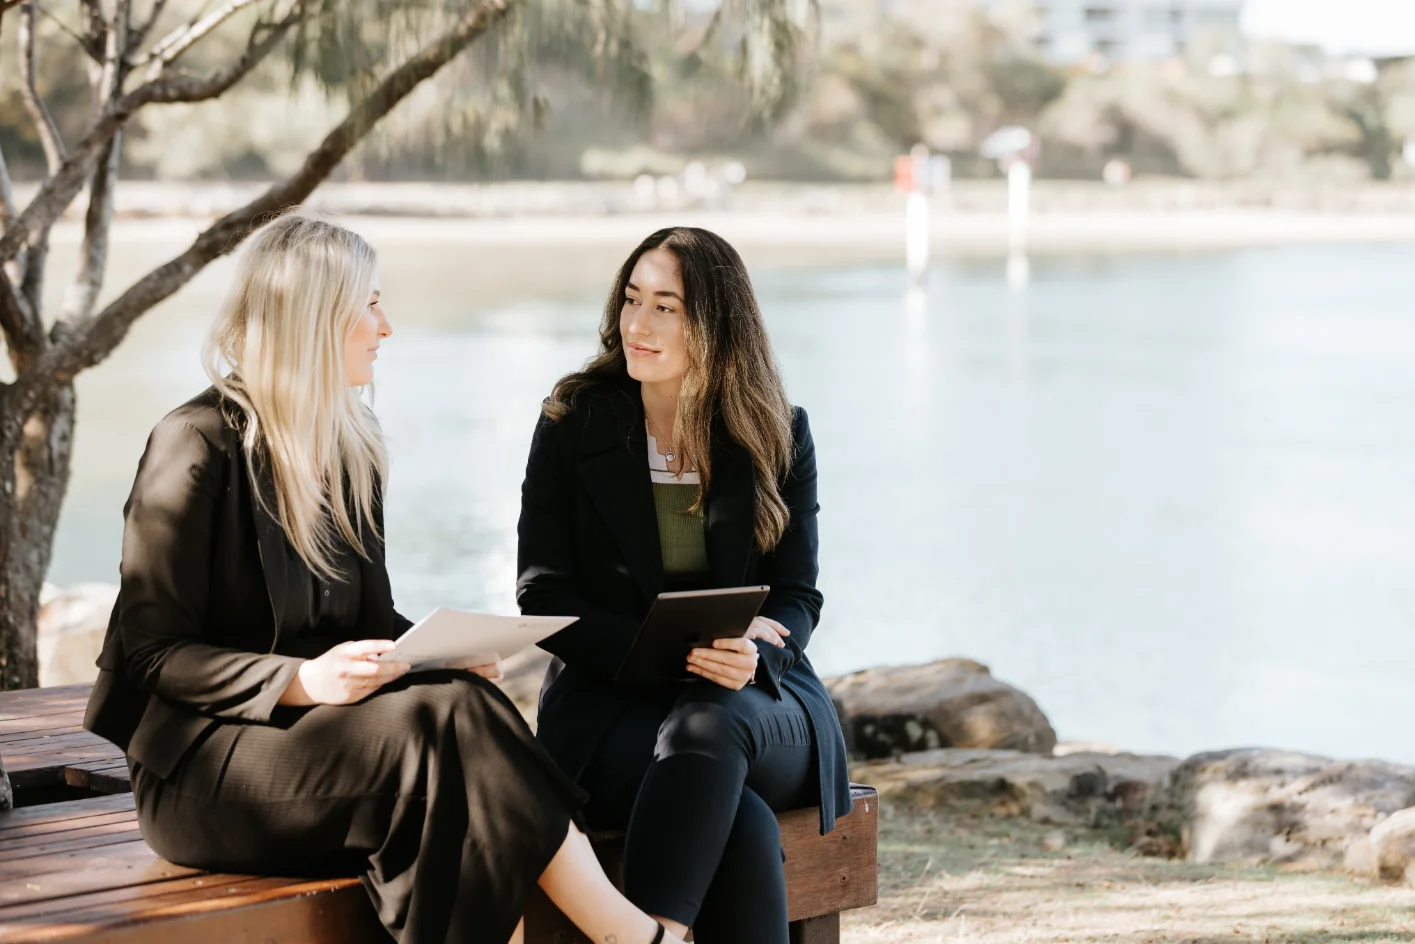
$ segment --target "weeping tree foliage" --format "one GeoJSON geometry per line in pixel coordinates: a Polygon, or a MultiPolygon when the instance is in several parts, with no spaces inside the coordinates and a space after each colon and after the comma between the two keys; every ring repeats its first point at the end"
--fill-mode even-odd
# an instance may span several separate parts
{"type": "Polygon", "coordinates": [[[537,84],[548,69],[573,73],[642,114],[653,101],[655,81],[649,53],[661,62],[664,49],[645,47],[669,37],[671,56],[687,71],[706,64],[741,83],[755,120],[770,120],[790,102],[815,23],[814,0],[608,0],[26,0],[0,0],[0,57],[13,57],[25,128],[15,129],[42,147],[44,172],[36,194],[21,208],[0,153],[0,337],[11,371],[0,370],[0,690],[34,686],[38,679],[35,620],[69,472],[75,429],[75,376],[107,358],[141,315],[182,288],[210,262],[233,249],[265,218],[305,200],[404,98],[452,63],[467,75],[445,95],[429,134],[448,128],[477,131],[495,114],[500,124],[538,121],[547,106],[537,84]],[[124,286],[103,305],[109,243],[125,130],[143,112],[181,104],[220,109],[226,93],[271,68],[306,83],[312,78],[338,102],[344,115],[293,171],[248,203],[212,223],[181,253],[124,286]],[[42,305],[51,227],[86,192],[79,270],[56,311],[42,305]],[[63,134],[49,113],[42,76],[56,72],[41,56],[60,56],[59,71],[71,83],[76,72],[86,76],[91,111],[83,128],[63,134]]]}

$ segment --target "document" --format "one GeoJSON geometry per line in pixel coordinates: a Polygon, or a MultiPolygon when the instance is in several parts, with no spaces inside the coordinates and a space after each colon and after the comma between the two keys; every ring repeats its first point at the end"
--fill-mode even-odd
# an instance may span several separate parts
{"type": "Polygon", "coordinates": [[[489,663],[498,658],[505,659],[524,648],[535,644],[576,621],[576,617],[520,616],[500,616],[437,608],[398,638],[394,649],[377,657],[379,661],[407,662],[416,671],[489,663]]]}

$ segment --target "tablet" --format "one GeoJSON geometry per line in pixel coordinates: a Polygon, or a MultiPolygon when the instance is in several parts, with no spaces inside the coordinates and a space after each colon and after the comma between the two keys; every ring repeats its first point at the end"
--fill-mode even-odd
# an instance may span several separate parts
{"type": "Polygon", "coordinates": [[[769,586],[748,587],[660,593],[654,601],[615,677],[616,682],[630,684],[650,684],[693,680],[698,677],[686,671],[688,653],[694,648],[711,648],[714,639],[744,637],[768,594],[769,586]]]}

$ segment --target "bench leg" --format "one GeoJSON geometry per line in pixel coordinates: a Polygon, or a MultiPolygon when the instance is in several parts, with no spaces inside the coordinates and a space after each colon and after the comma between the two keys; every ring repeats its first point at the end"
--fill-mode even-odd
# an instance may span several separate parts
{"type": "Polygon", "coordinates": [[[828,915],[792,922],[789,927],[789,944],[840,944],[840,913],[828,915]]]}

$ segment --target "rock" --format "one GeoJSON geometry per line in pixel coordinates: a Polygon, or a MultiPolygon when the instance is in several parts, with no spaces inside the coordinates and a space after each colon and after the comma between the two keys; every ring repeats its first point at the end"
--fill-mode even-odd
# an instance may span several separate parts
{"type": "Polygon", "coordinates": [[[102,647],[111,612],[118,595],[118,588],[112,585],[92,583],[63,588],[47,585],[43,589],[37,624],[41,687],[94,681],[97,675],[96,660],[102,647]]]}
{"type": "Polygon", "coordinates": [[[1035,702],[1025,693],[992,677],[986,665],[959,657],[917,666],[869,669],[825,681],[853,751],[866,758],[882,758],[910,752],[952,748],[1005,749],[1050,754],[1057,743],[1055,731],[1035,702]]]}
{"type": "Polygon", "coordinates": [[[851,771],[852,780],[873,785],[882,795],[907,804],[932,808],[983,802],[1004,813],[1024,815],[1036,821],[1058,825],[1095,827],[1118,821],[1124,810],[1124,794],[1116,791],[1118,785],[1151,784],[1162,780],[1179,762],[1178,758],[1121,754],[1080,753],[1059,757],[1009,750],[941,749],[905,754],[894,760],[876,760],[857,765],[851,771]]]}
{"type": "Polygon", "coordinates": [[[1373,827],[1368,838],[1373,854],[1376,873],[1382,880],[1400,882],[1415,887],[1415,807],[1397,811],[1373,827]]]}
{"type": "Polygon", "coordinates": [[[1233,860],[1278,862],[1323,867],[1345,864],[1354,869],[1369,867],[1370,855],[1359,846],[1378,821],[1415,804],[1415,768],[1377,761],[1347,762],[1298,753],[1263,749],[1241,749],[1198,754],[1185,760],[1151,793],[1144,814],[1161,832],[1178,837],[1179,851],[1193,862],[1233,860]]]}

